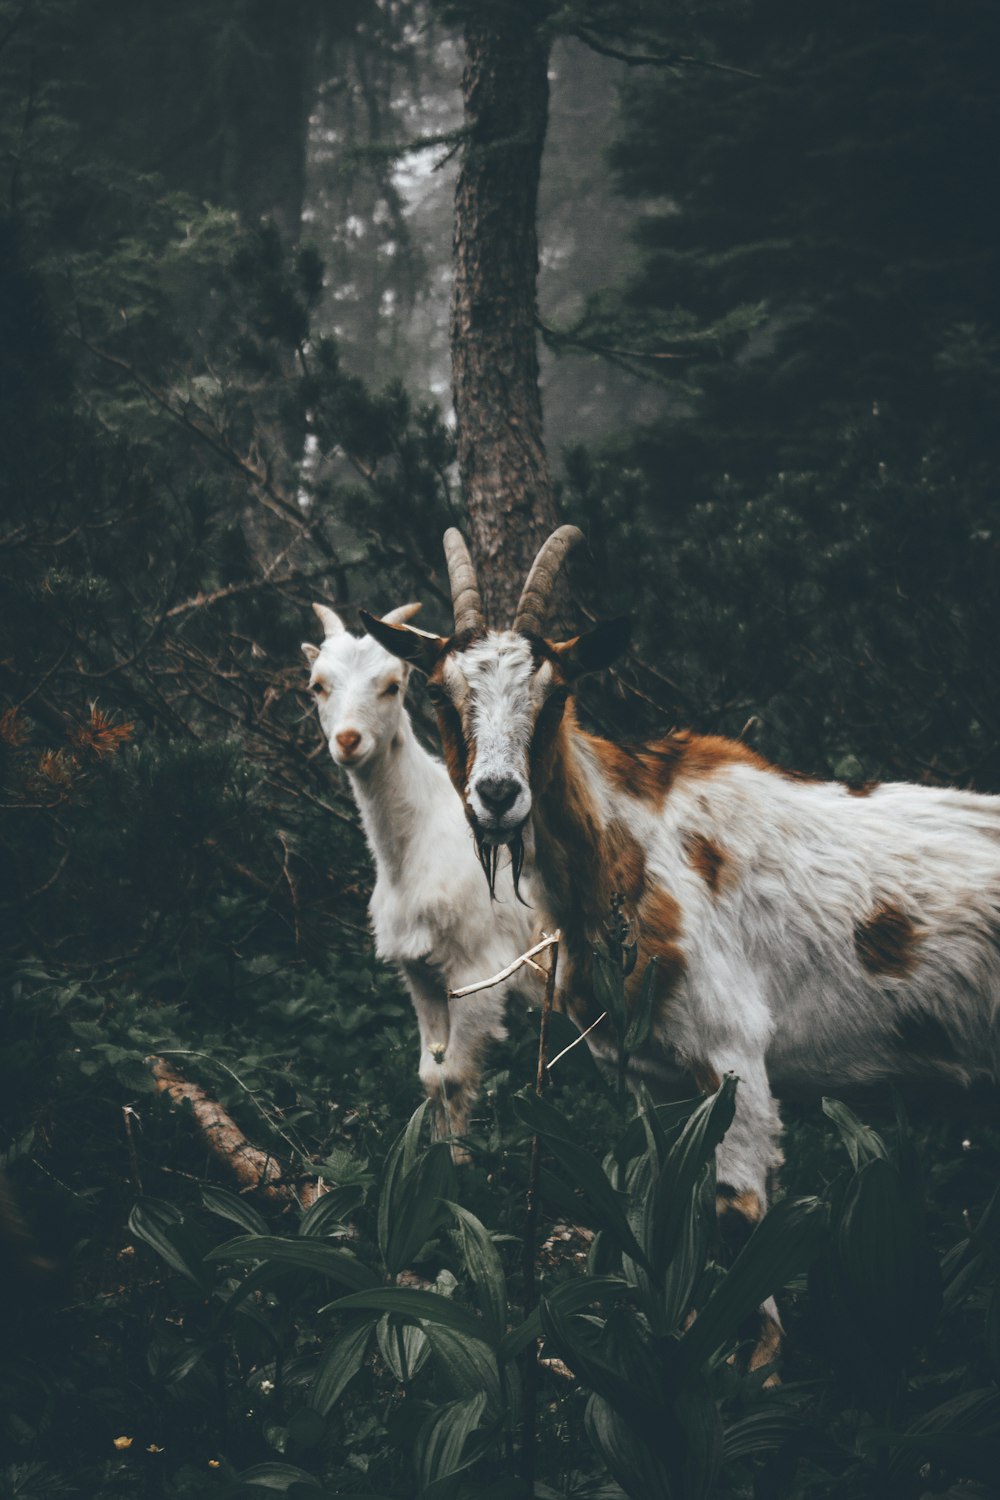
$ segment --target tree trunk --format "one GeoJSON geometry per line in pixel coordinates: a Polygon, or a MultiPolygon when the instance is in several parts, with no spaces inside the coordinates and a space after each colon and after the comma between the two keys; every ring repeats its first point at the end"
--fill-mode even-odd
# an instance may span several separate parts
{"type": "Polygon", "coordinates": [[[451,337],[458,457],[473,556],[477,565],[487,620],[498,627],[510,624],[522,584],[540,541],[558,524],[543,439],[535,324],[537,265],[536,210],[541,157],[547,123],[549,39],[539,21],[547,8],[533,1],[476,9],[465,25],[466,62],[463,87],[467,140],[456,192],[451,337]]]}

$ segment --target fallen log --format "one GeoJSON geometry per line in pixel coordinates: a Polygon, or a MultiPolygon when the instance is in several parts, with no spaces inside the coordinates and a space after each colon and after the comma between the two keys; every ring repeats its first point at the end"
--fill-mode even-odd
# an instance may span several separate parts
{"type": "Polygon", "coordinates": [[[282,1204],[298,1203],[303,1208],[309,1208],[326,1190],[321,1179],[306,1178],[298,1182],[289,1179],[273,1154],[253,1145],[225,1109],[199,1086],[186,1079],[164,1058],[154,1055],[145,1059],[159,1092],[166,1094],[177,1105],[189,1104],[194,1121],[208,1149],[236,1179],[243,1192],[257,1192],[269,1201],[282,1204]]]}

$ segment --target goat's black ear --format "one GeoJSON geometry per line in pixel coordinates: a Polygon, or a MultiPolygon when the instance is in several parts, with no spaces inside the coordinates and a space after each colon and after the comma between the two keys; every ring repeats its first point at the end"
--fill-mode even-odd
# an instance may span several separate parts
{"type": "Polygon", "coordinates": [[[447,639],[404,625],[392,625],[374,616],[364,609],[359,609],[359,618],[366,631],[389,652],[402,660],[410,663],[425,671],[429,672],[448,643],[447,639]]]}
{"type": "Polygon", "coordinates": [[[631,633],[631,621],[627,616],[598,623],[592,630],[565,642],[553,644],[561,669],[569,681],[606,667],[627,649],[631,633]]]}

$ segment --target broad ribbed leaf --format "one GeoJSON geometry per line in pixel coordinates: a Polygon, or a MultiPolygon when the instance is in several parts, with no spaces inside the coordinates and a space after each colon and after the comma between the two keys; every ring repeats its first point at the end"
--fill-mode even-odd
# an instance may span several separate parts
{"type": "Polygon", "coordinates": [[[238,1477],[239,1484],[266,1491],[286,1493],[292,1485],[301,1485],[314,1492],[325,1493],[316,1479],[306,1471],[293,1465],[277,1462],[265,1462],[243,1471],[238,1477]]]}
{"type": "Polygon", "coordinates": [[[415,1464],[422,1489],[460,1471],[466,1442],[478,1426],[486,1407],[487,1399],[485,1392],[480,1392],[466,1399],[454,1402],[433,1412],[420,1430],[415,1447],[415,1464]]]}
{"type": "Polygon", "coordinates": [[[612,1185],[602,1167],[588,1151],[566,1138],[565,1131],[568,1127],[560,1114],[531,1094],[515,1096],[512,1102],[518,1117],[534,1132],[546,1139],[548,1149],[559,1160],[569,1181],[581,1192],[592,1223],[607,1233],[632,1258],[644,1264],[645,1256],[628,1223],[622,1197],[612,1185]],[[554,1114],[558,1122],[557,1133],[550,1128],[550,1118],[554,1114]]]}
{"type": "Polygon", "coordinates": [[[309,1393],[309,1405],[325,1417],[332,1410],[349,1383],[362,1366],[372,1332],[372,1324],[368,1321],[338,1331],[323,1354],[309,1393]]]}
{"type": "Polygon", "coordinates": [[[675,1397],[674,1410],[681,1436],[675,1469],[677,1492],[687,1500],[707,1500],[714,1490],[722,1457],[723,1435],[721,1419],[707,1379],[689,1376],[680,1386],[675,1397]]]}
{"type": "Polygon", "coordinates": [[[353,1293],[323,1307],[320,1312],[359,1310],[393,1313],[416,1320],[448,1327],[489,1344],[488,1333],[482,1321],[466,1308],[457,1305],[448,1298],[436,1293],[406,1287],[385,1287],[353,1293]]]}
{"type": "Polygon", "coordinates": [[[669,1500],[673,1493],[668,1469],[657,1451],[641,1440],[609,1402],[599,1394],[592,1394],[585,1409],[585,1427],[592,1445],[620,1486],[632,1500],[669,1500]]]}
{"type": "Polygon", "coordinates": [[[888,1160],[876,1157],[864,1163],[846,1189],[836,1236],[836,1249],[859,1314],[870,1332],[885,1339],[902,1356],[907,1347],[929,1330],[941,1306],[940,1270],[936,1257],[909,1208],[897,1171],[888,1160]]]}
{"type": "Polygon", "coordinates": [[[673,1252],[663,1271],[661,1313],[663,1328],[655,1331],[666,1333],[678,1328],[685,1320],[690,1310],[692,1293],[705,1265],[715,1228],[716,1218],[714,1162],[710,1161],[702,1168],[701,1181],[695,1185],[681,1211],[681,1232],[674,1245],[673,1252]]]}
{"type": "Polygon", "coordinates": [[[400,1320],[387,1313],[378,1320],[376,1332],[379,1349],[384,1360],[400,1382],[407,1383],[419,1372],[431,1352],[425,1333],[419,1326],[407,1320],[400,1320]]]}
{"type": "Polygon", "coordinates": [[[661,1105],[651,1105],[644,1090],[642,1101],[642,1112],[632,1119],[614,1147],[614,1156],[619,1163],[625,1164],[645,1149],[652,1150],[650,1134],[652,1131],[656,1146],[655,1154],[658,1165],[674,1138],[702,1101],[696,1099],[661,1105]]]}
{"type": "Polygon", "coordinates": [[[350,1184],[334,1188],[320,1196],[304,1214],[299,1225],[298,1234],[303,1237],[324,1237],[346,1223],[352,1213],[360,1206],[364,1199],[364,1188],[359,1184],[350,1184]]]}
{"type": "Polygon", "coordinates": [[[879,1135],[860,1120],[848,1106],[833,1098],[824,1097],[822,1101],[823,1112],[837,1126],[856,1171],[867,1162],[876,1159],[889,1160],[889,1150],[879,1135]]]}
{"type": "Polygon", "coordinates": [[[625,1047],[627,1052],[631,1054],[641,1049],[648,1039],[652,1026],[653,1010],[658,970],[658,960],[654,955],[645,969],[633,1010],[625,1034],[625,1047]]]}
{"type": "Polygon", "coordinates": [[[269,1231],[269,1226],[260,1211],[245,1199],[223,1189],[212,1185],[203,1185],[200,1190],[203,1204],[212,1213],[238,1225],[249,1233],[267,1235],[269,1231]]]}
{"type": "Polygon", "coordinates": [[[255,1235],[237,1238],[217,1247],[204,1258],[208,1261],[239,1261],[259,1260],[271,1266],[299,1270],[321,1275],[355,1288],[362,1289],[378,1285],[378,1277],[350,1251],[311,1239],[283,1239],[276,1237],[255,1235]]]}
{"type": "Polygon", "coordinates": [[[582,1383],[607,1400],[630,1425],[641,1430],[654,1432],[664,1413],[660,1390],[637,1386],[606,1360],[598,1349],[596,1332],[592,1321],[568,1315],[558,1303],[544,1296],[540,1299],[539,1308],[544,1335],[582,1383]]]}
{"type": "Polygon", "coordinates": [[[480,1391],[486,1392],[488,1412],[495,1416],[502,1409],[503,1402],[499,1371],[495,1352],[480,1339],[441,1325],[427,1322],[424,1331],[444,1383],[455,1397],[463,1399],[480,1391]]]}
{"type": "MultiPolygon", "coordinates": [[[[548,1303],[567,1316],[601,1301],[614,1301],[620,1299],[635,1301],[636,1289],[625,1281],[617,1278],[585,1275],[562,1283],[546,1295],[548,1303]]],[[[540,1311],[536,1308],[525,1320],[505,1336],[500,1345],[500,1357],[505,1362],[515,1359],[532,1341],[541,1337],[543,1332],[540,1311]]]]}
{"type": "Polygon", "coordinates": [[[203,1246],[184,1223],[181,1215],[172,1205],[152,1198],[141,1198],[135,1204],[127,1222],[132,1234],[146,1243],[173,1269],[204,1291],[211,1285],[204,1266],[203,1246]]]}
{"type": "Polygon", "coordinates": [[[475,1287],[477,1301],[490,1337],[496,1342],[500,1340],[506,1327],[508,1313],[506,1282],[501,1261],[494,1242],[480,1220],[455,1202],[445,1201],[443,1206],[453,1217],[453,1234],[461,1254],[464,1266],[475,1287]]]}
{"type": "Polygon", "coordinates": [[[416,1160],[423,1123],[430,1101],[426,1099],[413,1113],[407,1125],[393,1144],[386,1156],[383,1171],[377,1222],[378,1241],[382,1254],[386,1256],[390,1238],[391,1228],[398,1216],[398,1195],[401,1183],[416,1160]]]}
{"type": "Polygon", "coordinates": [[[705,1166],[712,1158],[734,1115],[737,1079],[729,1074],[716,1094],[705,1100],[695,1109],[665,1161],[655,1188],[649,1235],[649,1260],[656,1274],[663,1275],[687,1228],[687,1212],[691,1195],[697,1191],[705,1166]]]}
{"type": "Polygon", "coordinates": [[[717,1285],[680,1342],[681,1355],[688,1367],[702,1363],[718,1348],[736,1339],[741,1322],[820,1253],[827,1233],[827,1207],[819,1198],[784,1199],[772,1208],[751,1235],[727,1273],[717,1285]]]}
{"type": "Polygon", "coordinates": [[[443,1141],[433,1145],[411,1167],[397,1178],[385,1250],[386,1269],[394,1275],[406,1268],[439,1227],[444,1217],[442,1200],[450,1197],[454,1182],[454,1172],[449,1148],[443,1141]]]}

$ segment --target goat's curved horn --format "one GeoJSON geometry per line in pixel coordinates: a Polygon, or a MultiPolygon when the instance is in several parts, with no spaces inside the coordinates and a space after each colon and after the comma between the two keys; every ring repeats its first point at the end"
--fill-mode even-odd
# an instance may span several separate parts
{"type": "Polygon", "coordinates": [[[420,601],[399,606],[391,610],[382,616],[383,623],[391,625],[399,625],[406,622],[419,612],[422,606],[420,601]]]}
{"type": "Polygon", "coordinates": [[[524,585],[516,611],[513,629],[526,634],[543,635],[551,597],[557,574],[567,553],[584,539],[580,529],[571,525],[563,525],[550,535],[539,550],[524,585]]]}
{"type": "Polygon", "coordinates": [[[483,607],[474,567],[464,538],[456,528],[449,528],[444,535],[444,547],[452,595],[456,634],[469,630],[482,630],[485,624],[483,607]]]}
{"type": "Polygon", "coordinates": [[[340,618],[334,610],[325,605],[315,602],[312,607],[314,612],[322,624],[325,638],[337,636],[344,633],[346,628],[340,618]]]}

